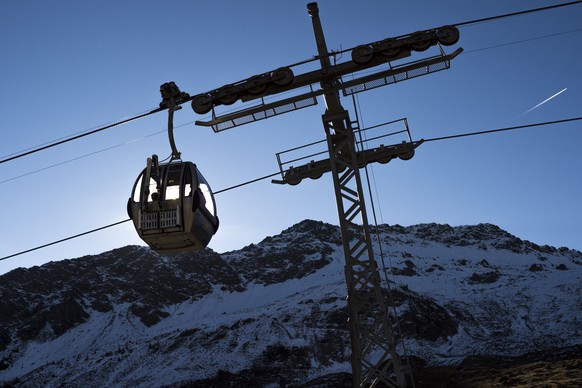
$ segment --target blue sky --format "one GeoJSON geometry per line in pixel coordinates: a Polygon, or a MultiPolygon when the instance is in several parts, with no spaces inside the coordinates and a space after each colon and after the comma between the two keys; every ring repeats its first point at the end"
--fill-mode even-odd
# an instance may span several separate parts
{"type": "MultiPolygon", "coordinates": [[[[5,156],[156,108],[160,100],[159,85],[172,80],[191,96],[315,56],[317,52],[305,1],[254,1],[188,1],[14,2],[4,5],[0,18],[0,47],[2,51],[0,114],[0,156],[5,156]]],[[[571,123],[421,144],[412,160],[372,166],[378,222],[405,225],[432,222],[460,225],[490,222],[534,243],[582,249],[582,182],[578,171],[582,164],[582,122],[571,123]]],[[[451,69],[359,94],[361,127],[407,117],[414,140],[581,116],[582,84],[579,74],[581,62],[582,4],[461,27],[460,42],[446,51],[462,46],[465,51],[452,61],[451,69]],[[528,112],[533,107],[562,90],[561,94],[528,112]]],[[[1,257],[126,219],[125,205],[132,186],[147,157],[154,153],[164,157],[171,153],[166,133],[166,113],[161,113],[0,165],[0,186],[4,205],[0,238],[1,257]]],[[[325,138],[320,118],[325,106],[321,100],[317,106],[218,133],[192,123],[200,118],[187,105],[175,115],[176,141],[183,158],[196,162],[215,192],[277,171],[276,152],[325,138]]],[[[560,3],[553,1],[414,1],[408,2],[319,0],[318,4],[329,50],[337,51],[414,31],[560,3]]],[[[330,175],[292,187],[275,185],[266,180],[216,195],[221,227],[209,246],[217,252],[239,249],[307,218],[339,224],[330,175]]],[[[94,254],[129,244],[143,244],[129,223],[0,262],[0,273],[13,268],[94,254]]],[[[351,99],[343,100],[344,106],[354,115],[351,99]]]]}

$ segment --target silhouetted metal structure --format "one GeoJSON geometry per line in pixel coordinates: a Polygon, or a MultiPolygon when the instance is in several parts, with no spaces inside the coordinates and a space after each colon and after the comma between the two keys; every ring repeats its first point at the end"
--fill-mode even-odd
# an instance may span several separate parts
{"type": "MultiPolygon", "coordinates": [[[[410,159],[422,141],[412,141],[406,120],[398,120],[405,128],[394,133],[406,133],[409,139],[397,144],[366,147],[367,140],[357,140],[355,135],[363,133],[356,121],[352,121],[340,102],[340,92],[346,97],[354,94],[449,68],[451,60],[461,52],[461,48],[447,55],[441,47],[456,44],[459,38],[459,31],[454,26],[445,26],[362,45],[342,52],[351,51],[351,59],[342,63],[331,63],[330,58],[337,54],[328,52],[320,20],[317,3],[308,3],[307,8],[312,21],[318,53],[316,58],[271,71],[191,97],[187,95],[177,99],[177,105],[189,101],[197,114],[213,113],[210,121],[197,121],[196,125],[209,126],[217,132],[318,104],[316,98],[322,94],[327,108],[322,118],[326,138],[326,158],[321,151],[297,159],[283,160],[281,156],[290,151],[298,151],[301,147],[276,154],[282,178],[273,183],[296,185],[305,178],[316,179],[329,171],[333,178],[345,259],[345,271],[348,295],[349,325],[352,350],[351,361],[354,387],[386,386],[391,387],[405,387],[414,384],[408,365],[398,352],[387,302],[382,290],[376,261],[374,255],[364,200],[364,193],[359,170],[370,162],[386,163],[397,157],[404,160],[410,159]],[[215,108],[222,105],[230,105],[238,102],[259,102],[248,108],[220,115],[216,114],[215,108]],[[437,54],[415,61],[402,61],[414,52],[423,52],[434,46],[439,50],[437,54]],[[386,64],[389,66],[374,73],[343,81],[343,76],[386,64]],[[319,61],[319,69],[296,75],[292,69],[313,61],[319,61]],[[264,97],[304,89],[300,94],[269,103],[264,97]],[[312,158],[316,158],[294,167],[290,164],[312,158]]],[[[375,139],[382,139],[391,134],[384,134],[375,139]]]]}

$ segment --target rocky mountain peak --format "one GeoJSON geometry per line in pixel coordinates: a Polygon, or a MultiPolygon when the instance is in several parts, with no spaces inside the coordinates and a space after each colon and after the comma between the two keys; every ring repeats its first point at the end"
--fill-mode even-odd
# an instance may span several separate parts
{"type": "MultiPolygon", "coordinates": [[[[88,385],[140,386],[191,383],[210,384],[243,382],[260,386],[297,386],[334,381],[350,372],[343,252],[339,227],[307,219],[244,249],[219,254],[207,248],[204,252],[164,256],[140,246],[129,246],[95,255],[12,271],[0,277],[0,383],[25,386],[88,385]]],[[[470,356],[493,355],[513,356],[531,351],[579,345],[582,259],[580,251],[535,245],[490,224],[454,227],[438,224],[422,224],[407,227],[380,225],[374,233],[378,260],[382,259],[382,276],[392,316],[398,319],[396,330],[419,365],[454,364],[470,356]]]]}

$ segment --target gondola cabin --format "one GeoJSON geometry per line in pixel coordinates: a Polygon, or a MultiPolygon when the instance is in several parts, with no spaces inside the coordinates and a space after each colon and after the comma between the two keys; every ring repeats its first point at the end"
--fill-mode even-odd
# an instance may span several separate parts
{"type": "Polygon", "coordinates": [[[160,253],[176,253],[190,251],[200,251],[206,247],[217,230],[219,225],[214,198],[210,188],[207,182],[194,164],[190,162],[172,162],[165,164],[158,164],[148,159],[148,165],[139,176],[134,185],[131,197],[128,202],[128,213],[140,238],[154,250],[160,253]]]}

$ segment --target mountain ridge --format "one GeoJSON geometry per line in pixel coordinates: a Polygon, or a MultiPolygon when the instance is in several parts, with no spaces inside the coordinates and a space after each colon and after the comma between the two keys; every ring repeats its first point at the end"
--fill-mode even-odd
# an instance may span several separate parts
{"type": "MultiPolygon", "coordinates": [[[[341,238],[338,227],[318,221],[306,220],[239,250],[220,254],[208,249],[200,253],[162,256],[144,247],[129,246],[91,256],[11,271],[0,278],[0,382],[21,386],[93,383],[134,386],[187,384],[215,379],[245,379],[259,385],[299,386],[315,379],[338,377],[349,372],[349,344],[341,238]]],[[[491,355],[514,356],[535,350],[579,345],[580,341],[580,280],[582,253],[573,249],[542,246],[520,239],[492,224],[454,227],[432,223],[406,227],[381,225],[372,234],[376,245],[380,241],[382,249],[376,253],[382,271],[387,274],[391,285],[386,290],[393,314],[399,318],[398,332],[406,339],[408,351],[422,366],[454,365],[469,357],[491,355]]]]}

